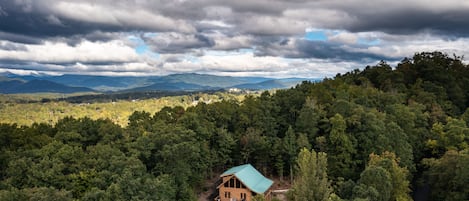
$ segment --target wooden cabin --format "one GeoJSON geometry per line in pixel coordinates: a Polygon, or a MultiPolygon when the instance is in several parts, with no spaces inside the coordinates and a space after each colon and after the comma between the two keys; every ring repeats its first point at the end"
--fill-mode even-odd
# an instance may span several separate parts
{"type": "Polygon", "coordinates": [[[219,194],[217,198],[214,199],[217,201],[251,201],[253,197],[259,194],[263,195],[266,201],[271,201],[271,188],[273,181],[265,177],[257,170],[253,166],[249,164],[245,164],[231,168],[224,172],[221,176],[221,184],[217,187],[219,194]]]}

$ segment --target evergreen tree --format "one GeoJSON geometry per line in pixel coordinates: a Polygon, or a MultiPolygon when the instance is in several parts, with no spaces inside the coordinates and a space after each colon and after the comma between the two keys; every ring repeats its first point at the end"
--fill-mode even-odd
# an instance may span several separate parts
{"type": "Polygon", "coordinates": [[[326,153],[318,152],[317,154],[314,150],[310,151],[303,147],[298,156],[297,167],[298,169],[295,180],[291,189],[288,194],[289,200],[296,201],[324,201],[329,200],[332,190],[327,174],[327,157],[326,153]]]}
{"type": "Polygon", "coordinates": [[[341,177],[348,179],[353,175],[354,171],[354,166],[353,155],[356,151],[349,136],[346,132],[346,122],[340,114],[337,114],[329,119],[332,125],[332,127],[329,135],[328,148],[328,153],[329,155],[328,160],[329,164],[330,174],[336,178],[341,177]]]}

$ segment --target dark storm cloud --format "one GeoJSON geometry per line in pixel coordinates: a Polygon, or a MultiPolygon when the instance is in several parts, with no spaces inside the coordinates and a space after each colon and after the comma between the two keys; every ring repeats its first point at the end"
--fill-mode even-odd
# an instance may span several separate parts
{"type": "Polygon", "coordinates": [[[116,32],[106,32],[97,31],[86,34],[80,34],[72,35],[67,37],[61,36],[56,37],[48,38],[48,40],[59,42],[63,42],[69,45],[74,46],[75,46],[85,41],[98,42],[105,42],[113,40],[117,40],[121,38],[121,34],[116,32]]]}
{"type": "Polygon", "coordinates": [[[296,47],[295,48],[296,42],[295,41],[288,38],[275,36],[259,36],[257,37],[256,37],[253,43],[256,48],[255,49],[255,55],[258,56],[268,56],[289,57],[299,57],[299,54],[296,47]]]}
{"type": "Polygon", "coordinates": [[[4,32],[0,30],[0,40],[4,40],[13,42],[29,44],[40,44],[44,42],[44,39],[43,39],[39,37],[35,37],[19,34],[10,33],[4,32]]]}
{"type": "Polygon", "coordinates": [[[469,10],[444,13],[434,13],[429,11],[413,10],[405,10],[382,14],[365,14],[357,13],[357,19],[354,23],[345,26],[352,32],[373,31],[380,31],[392,34],[412,34],[418,32],[431,32],[435,34],[444,35],[465,36],[469,36],[469,14],[469,10]]]}
{"type": "Polygon", "coordinates": [[[332,43],[321,41],[313,41],[301,40],[296,44],[299,54],[297,55],[293,55],[293,57],[297,56],[301,58],[313,58],[342,61],[340,60],[355,61],[360,61],[389,60],[394,60],[399,58],[387,57],[370,53],[361,52],[355,51],[351,48],[340,44],[332,43]]]}
{"type": "Polygon", "coordinates": [[[396,58],[374,54],[372,53],[361,52],[359,51],[367,48],[363,46],[354,44],[352,45],[344,45],[339,43],[326,41],[313,41],[302,39],[293,39],[278,37],[262,37],[260,40],[259,37],[255,43],[257,47],[255,52],[256,56],[274,56],[288,58],[314,58],[328,60],[341,61],[343,60],[359,62],[381,60],[397,60],[402,58],[396,58]]]}
{"type": "Polygon", "coordinates": [[[109,39],[106,37],[102,38],[96,37],[96,33],[121,32],[146,31],[190,31],[191,27],[180,20],[168,18],[159,14],[144,10],[133,4],[122,5],[123,1],[120,2],[120,7],[114,5],[112,1],[90,1],[70,2],[45,0],[29,1],[26,0],[22,1],[0,1],[0,33],[6,33],[0,38],[25,43],[38,43],[32,38],[40,38],[69,37],[77,35],[91,40],[96,39],[109,39]],[[101,18],[98,17],[94,18],[90,15],[105,16],[101,18]],[[20,36],[12,37],[19,34],[20,36]],[[86,12],[90,12],[88,16],[86,12]],[[23,36],[32,37],[27,38],[23,36]]]}
{"type": "MultiPolygon", "coordinates": [[[[151,31],[156,32],[177,31],[190,31],[191,26],[197,26],[198,31],[202,32],[206,29],[218,29],[198,22],[205,20],[219,20],[232,25],[228,31],[244,34],[265,35],[293,35],[301,33],[306,28],[314,26],[319,28],[346,29],[352,32],[371,31],[382,31],[388,33],[401,33],[408,34],[425,31],[444,34],[469,35],[468,8],[459,5],[464,1],[449,1],[439,9],[438,5],[428,8],[428,2],[418,1],[407,4],[388,1],[312,1],[260,0],[256,1],[248,0],[229,1],[211,0],[193,0],[187,1],[179,0],[139,1],[130,3],[126,1],[110,1],[106,0],[94,1],[84,1],[18,0],[0,2],[0,23],[1,31],[7,33],[33,37],[66,37],[77,35],[84,37],[91,37],[90,33],[103,32],[151,31]],[[100,17],[93,17],[101,13],[100,17]],[[292,17],[286,13],[293,13],[292,17]]],[[[17,42],[36,42],[16,39],[17,42]]],[[[226,31],[226,27],[217,27],[222,30],[226,31]]]]}
{"type": "Polygon", "coordinates": [[[207,48],[214,46],[215,42],[210,38],[204,35],[200,34],[189,35],[185,34],[173,33],[163,33],[155,36],[145,37],[144,35],[143,39],[150,48],[155,51],[161,53],[183,53],[193,51],[194,49],[207,48]]]}
{"type": "Polygon", "coordinates": [[[379,31],[392,34],[398,33],[401,34],[413,34],[421,32],[430,32],[445,35],[447,34],[452,35],[469,36],[469,21],[467,21],[469,14],[469,6],[465,0],[428,1],[426,0],[402,1],[385,0],[375,1],[360,0],[350,1],[318,1],[313,3],[314,7],[340,13],[344,15],[344,19],[340,20],[336,23],[328,24],[323,24],[325,28],[344,29],[352,32],[373,31],[379,31]]]}
{"type": "Polygon", "coordinates": [[[25,35],[36,37],[67,36],[75,34],[82,34],[94,29],[92,25],[83,25],[83,24],[67,20],[62,20],[61,24],[53,23],[48,19],[53,19],[50,17],[48,18],[47,13],[42,13],[38,11],[34,3],[30,3],[26,5],[19,5],[14,2],[18,1],[1,1],[0,5],[3,9],[6,15],[0,15],[0,26],[2,31],[7,33],[25,35]]]}
{"type": "MultiPolygon", "coordinates": [[[[254,1],[250,0],[238,0],[236,1],[218,1],[220,5],[227,6],[233,9],[233,11],[240,13],[254,13],[266,15],[273,15],[280,16],[283,11],[286,7],[291,6],[292,5],[285,1],[258,0],[254,1]]],[[[216,2],[215,0],[214,3],[216,2]]]]}
{"type": "MultiPolygon", "coordinates": [[[[313,16],[320,9],[343,12],[355,19],[354,23],[338,22],[336,28],[344,27],[354,31],[370,31],[381,30],[387,32],[409,32],[430,29],[449,32],[455,31],[468,33],[468,21],[469,13],[467,8],[457,6],[464,1],[449,1],[440,9],[436,6],[432,8],[421,7],[429,2],[419,1],[409,4],[387,1],[379,1],[365,2],[360,0],[356,1],[308,1],[260,0],[256,1],[248,0],[228,1],[210,0],[192,0],[188,1],[172,0],[162,0],[139,3],[124,1],[80,1],[80,3],[91,5],[87,9],[99,6],[111,12],[103,14],[113,15],[112,10],[127,9],[140,9],[159,14],[175,20],[196,21],[206,19],[208,13],[203,12],[205,8],[216,6],[229,8],[232,12],[232,19],[223,19],[226,20],[243,19],[247,13],[255,19],[260,16],[267,17],[274,17],[280,20],[298,20],[288,18],[283,15],[286,10],[293,9],[310,9],[309,16],[303,16],[305,20],[314,21],[322,16],[313,16]]],[[[151,20],[143,24],[133,25],[129,23],[117,24],[111,24],[98,20],[100,19],[83,21],[82,19],[64,15],[69,10],[54,9],[61,1],[40,0],[32,1],[22,0],[24,1],[1,1],[0,6],[1,26],[3,31],[14,33],[27,33],[28,35],[51,36],[89,33],[97,30],[108,31],[127,31],[146,27],[150,29],[150,25],[146,26],[151,20]]],[[[284,27],[276,27],[280,30],[284,27]]],[[[78,6],[72,4],[68,6],[78,6]]]]}

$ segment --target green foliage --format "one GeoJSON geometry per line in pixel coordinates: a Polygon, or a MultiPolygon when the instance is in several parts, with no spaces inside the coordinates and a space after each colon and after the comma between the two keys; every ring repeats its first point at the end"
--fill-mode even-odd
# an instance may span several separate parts
{"type": "Polygon", "coordinates": [[[289,200],[298,201],[324,201],[329,200],[332,190],[330,183],[327,176],[327,155],[321,152],[317,153],[313,150],[311,152],[304,148],[300,152],[298,156],[298,160],[297,164],[298,170],[295,181],[288,195],[289,200]]]}
{"type": "Polygon", "coordinates": [[[254,201],[265,201],[265,199],[263,195],[259,194],[255,196],[251,199],[254,201]]]}
{"type": "Polygon", "coordinates": [[[465,149],[469,147],[469,128],[464,120],[455,119],[455,118],[448,117],[445,125],[439,122],[434,124],[431,130],[432,136],[431,138],[427,140],[426,144],[427,148],[431,150],[432,153],[438,156],[441,155],[448,150],[461,150],[465,149]]]}
{"type": "Polygon", "coordinates": [[[284,138],[283,139],[283,143],[284,151],[287,155],[286,154],[286,158],[288,158],[288,164],[290,168],[289,170],[290,174],[290,181],[293,181],[293,170],[294,164],[296,161],[296,157],[299,148],[297,143],[295,134],[292,128],[290,126],[286,133],[284,138]]]}
{"type": "Polygon", "coordinates": [[[423,163],[429,168],[427,172],[429,183],[432,189],[431,200],[452,200],[456,201],[469,200],[469,190],[467,187],[467,181],[469,181],[469,150],[466,149],[461,151],[450,150],[445,153],[441,158],[435,159],[433,158],[424,160],[423,163]]]}
{"type": "Polygon", "coordinates": [[[469,141],[469,78],[469,67],[458,57],[451,58],[440,52],[417,53],[413,58],[405,59],[393,68],[384,62],[316,83],[304,82],[290,89],[252,94],[246,97],[224,93],[187,95],[131,101],[132,97],[117,102],[73,103],[57,101],[22,101],[25,97],[0,97],[0,137],[0,200],[56,199],[61,200],[197,200],[196,195],[204,190],[203,182],[234,165],[252,163],[268,177],[280,177],[282,184],[284,175],[296,173],[291,198],[298,200],[410,200],[410,189],[418,190],[420,182],[424,186],[431,186],[433,200],[467,200],[467,152],[469,141]],[[298,184],[314,186],[307,189],[298,184]],[[298,161],[299,168],[295,171],[294,166],[298,161]]]}
{"type": "Polygon", "coordinates": [[[346,133],[346,122],[340,114],[335,114],[330,120],[332,126],[329,136],[328,152],[329,154],[329,174],[335,177],[351,178],[354,172],[355,164],[353,160],[353,156],[356,152],[356,150],[350,139],[350,136],[346,133]]]}
{"type": "Polygon", "coordinates": [[[392,183],[390,173],[383,168],[378,166],[370,166],[372,167],[368,167],[361,173],[359,183],[372,188],[373,189],[377,189],[375,190],[379,193],[376,200],[379,201],[387,201],[391,199],[392,183]]]}
{"type": "Polygon", "coordinates": [[[305,103],[299,112],[299,115],[295,123],[298,132],[305,133],[307,134],[308,138],[312,139],[316,136],[319,129],[317,128],[319,119],[320,119],[322,115],[320,110],[315,108],[317,106],[314,99],[310,98],[307,98],[305,103]]]}
{"type": "MultiPolygon", "coordinates": [[[[369,161],[365,169],[361,174],[357,185],[353,189],[353,193],[352,198],[357,199],[377,200],[386,201],[399,201],[412,200],[409,194],[410,192],[408,177],[408,169],[399,166],[399,160],[394,153],[388,152],[384,152],[382,155],[370,154],[369,161]]],[[[347,196],[351,195],[346,191],[350,189],[351,184],[349,182],[341,185],[341,192],[347,196]]]]}
{"type": "Polygon", "coordinates": [[[18,190],[19,189],[13,189],[8,191],[4,190],[0,191],[0,200],[3,201],[18,201],[23,200],[46,201],[73,201],[73,199],[70,192],[65,191],[63,190],[59,190],[52,188],[41,187],[39,188],[30,188],[18,190]]]}
{"type": "MultiPolygon", "coordinates": [[[[410,189],[409,187],[410,183],[408,180],[409,172],[406,167],[401,167],[399,158],[397,158],[395,154],[391,152],[385,152],[380,155],[372,154],[371,153],[367,168],[370,167],[381,167],[385,169],[389,173],[391,181],[392,186],[391,187],[391,196],[389,200],[398,200],[403,201],[408,200],[412,200],[410,196],[410,189]]],[[[383,191],[378,191],[381,192],[383,191]]]]}

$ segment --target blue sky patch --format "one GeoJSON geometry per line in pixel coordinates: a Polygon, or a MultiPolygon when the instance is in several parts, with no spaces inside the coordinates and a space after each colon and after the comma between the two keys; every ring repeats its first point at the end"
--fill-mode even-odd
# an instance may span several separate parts
{"type": "Polygon", "coordinates": [[[306,32],[305,37],[305,39],[313,41],[326,41],[328,39],[324,31],[323,31],[317,30],[319,31],[312,31],[306,32]]]}
{"type": "Polygon", "coordinates": [[[149,48],[141,38],[137,36],[131,35],[133,36],[128,36],[128,39],[137,45],[134,48],[136,53],[140,55],[145,53],[150,50],[149,49],[149,48]]]}
{"type": "Polygon", "coordinates": [[[136,47],[135,48],[136,53],[140,55],[146,53],[149,49],[147,45],[145,44],[140,44],[136,47]]]}

